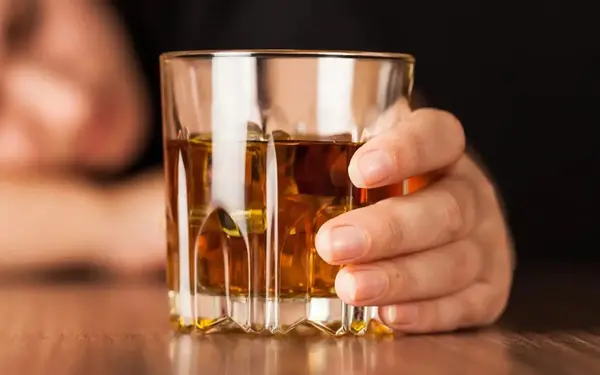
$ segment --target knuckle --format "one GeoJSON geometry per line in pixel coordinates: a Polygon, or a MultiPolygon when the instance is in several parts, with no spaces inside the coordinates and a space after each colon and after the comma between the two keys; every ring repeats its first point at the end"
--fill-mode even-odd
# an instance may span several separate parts
{"type": "Polygon", "coordinates": [[[404,242],[403,219],[396,213],[397,209],[394,207],[397,203],[395,199],[386,199],[375,204],[378,210],[376,218],[381,221],[381,225],[384,229],[385,239],[383,239],[385,250],[390,250],[395,253],[399,253],[402,252],[404,242]]]}
{"type": "Polygon", "coordinates": [[[454,280],[452,280],[454,286],[459,287],[464,287],[473,281],[478,275],[481,264],[481,258],[479,249],[470,241],[463,241],[456,244],[458,247],[452,260],[451,266],[454,271],[454,280]]]}
{"type": "Polygon", "coordinates": [[[422,122],[434,124],[439,127],[441,126],[440,130],[444,132],[443,134],[444,142],[449,145],[454,154],[460,154],[466,149],[466,138],[464,130],[460,120],[453,114],[445,110],[430,108],[426,108],[415,111],[415,115],[419,117],[422,122]]]}
{"type": "Polygon", "coordinates": [[[413,131],[408,132],[407,136],[408,140],[407,144],[411,145],[405,149],[407,151],[401,156],[409,161],[411,166],[416,170],[420,170],[421,169],[420,165],[429,158],[427,134],[423,134],[425,133],[419,129],[415,129],[423,126],[417,122],[413,127],[413,131]]]}
{"type": "Polygon", "coordinates": [[[429,157],[429,146],[431,143],[431,136],[428,128],[433,124],[434,119],[429,110],[418,110],[412,114],[412,120],[406,122],[394,132],[394,137],[390,137],[388,141],[395,145],[400,145],[395,147],[397,162],[403,163],[404,168],[412,171],[421,169],[421,164],[429,157]]]}
{"type": "Polygon", "coordinates": [[[466,139],[464,130],[459,120],[449,112],[437,109],[427,108],[416,110],[411,116],[411,120],[404,123],[393,131],[384,141],[394,152],[395,165],[403,166],[399,170],[417,173],[422,172],[425,163],[444,164],[457,158],[464,153],[466,146],[466,139]],[[436,139],[443,139],[443,143],[436,142],[436,139]],[[443,152],[436,145],[442,145],[443,152]]]}
{"type": "Polygon", "coordinates": [[[417,309],[418,313],[417,316],[417,320],[415,324],[420,331],[425,332],[431,332],[435,331],[440,324],[439,323],[440,312],[439,305],[435,303],[417,303],[417,309]]]}
{"type": "Polygon", "coordinates": [[[363,146],[357,152],[366,152],[369,150],[384,150],[391,159],[392,162],[391,169],[388,176],[389,182],[395,182],[407,177],[405,174],[407,169],[412,167],[414,161],[411,152],[411,147],[410,142],[401,132],[396,129],[391,129],[390,131],[382,134],[376,139],[370,143],[366,143],[369,147],[367,148],[363,146]]]}
{"type": "Polygon", "coordinates": [[[418,323],[420,331],[425,332],[431,332],[431,333],[452,331],[459,328],[459,310],[452,308],[448,308],[449,306],[445,303],[439,301],[435,302],[424,302],[420,304],[421,308],[420,307],[419,321],[418,323]]]}
{"type": "Polygon", "coordinates": [[[394,174],[398,175],[402,175],[402,178],[407,178],[414,174],[421,172],[423,162],[428,157],[427,146],[428,139],[419,129],[422,125],[418,123],[408,123],[406,128],[402,128],[385,138],[383,148],[389,150],[395,167],[394,174]]]}
{"type": "Polygon", "coordinates": [[[484,263],[484,256],[483,249],[474,242],[472,241],[467,241],[465,244],[465,250],[468,254],[467,258],[467,263],[464,268],[468,271],[468,280],[473,281],[477,279],[480,275],[483,269],[484,263]]]}
{"type": "Polygon", "coordinates": [[[445,189],[441,191],[443,203],[442,207],[443,223],[451,238],[456,238],[463,235],[466,227],[464,218],[463,209],[458,197],[449,189],[445,189]]]}
{"type": "Polygon", "coordinates": [[[389,270],[391,269],[390,275],[391,275],[392,288],[397,296],[404,300],[408,300],[418,295],[420,288],[420,283],[413,269],[404,261],[395,261],[394,264],[390,264],[389,270]]]}
{"type": "Polygon", "coordinates": [[[462,238],[472,230],[476,222],[476,216],[482,213],[478,203],[482,201],[478,197],[477,185],[461,177],[456,178],[448,179],[446,184],[443,187],[445,201],[443,206],[446,211],[447,225],[453,238],[462,238]]]}

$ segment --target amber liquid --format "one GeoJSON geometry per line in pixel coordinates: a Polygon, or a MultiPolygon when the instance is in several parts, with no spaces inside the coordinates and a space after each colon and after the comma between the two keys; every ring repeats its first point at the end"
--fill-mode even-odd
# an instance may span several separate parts
{"type": "Polygon", "coordinates": [[[186,172],[190,243],[189,249],[190,275],[196,275],[197,293],[216,295],[236,295],[264,297],[276,295],[280,298],[311,297],[335,297],[334,282],[339,267],[326,264],[315,251],[315,237],[319,229],[326,221],[347,211],[365,206],[390,196],[402,194],[402,185],[371,190],[356,188],[350,181],[347,173],[348,163],[361,144],[348,142],[302,141],[276,141],[271,145],[262,141],[247,141],[242,154],[237,143],[200,140],[182,141],[168,141],[166,149],[168,192],[168,285],[171,290],[179,290],[177,227],[178,155],[182,157],[186,172]],[[213,173],[214,150],[218,148],[232,148],[232,163],[244,166],[235,173],[213,173]],[[227,203],[228,195],[220,196],[217,203],[212,195],[225,189],[236,192],[244,198],[227,203]],[[268,185],[274,186],[276,181],[276,201],[268,198],[268,185]],[[279,266],[268,268],[275,260],[279,266]],[[227,254],[224,261],[224,248],[227,254]]]}

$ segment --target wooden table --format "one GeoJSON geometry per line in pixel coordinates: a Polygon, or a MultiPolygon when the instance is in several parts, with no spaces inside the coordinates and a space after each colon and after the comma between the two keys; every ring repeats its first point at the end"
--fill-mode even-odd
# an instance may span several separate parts
{"type": "Polygon", "coordinates": [[[67,375],[74,374],[173,374],[180,375],[205,374],[252,375],[275,374],[325,374],[329,375],[390,374],[475,374],[480,375],[503,374],[600,374],[600,275],[598,265],[577,268],[548,267],[519,276],[509,309],[498,326],[484,330],[445,335],[405,337],[381,340],[363,339],[272,339],[222,335],[202,338],[187,336],[174,337],[169,332],[165,291],[159,283],[89,282],[0,282],[0,375],[55,374],[67,375]]]}

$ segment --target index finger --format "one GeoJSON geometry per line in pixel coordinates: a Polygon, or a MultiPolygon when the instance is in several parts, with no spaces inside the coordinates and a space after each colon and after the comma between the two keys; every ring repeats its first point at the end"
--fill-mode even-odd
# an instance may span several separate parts
{"type": "Polygon", "coordinates": [[[348,171],[353,184],[362,188],[373,188],[398,183],[411,177],[442,168],[455,162],[463,154],[465,147],[465,138],[463,129],[458,119],[448,112],[434,109],[427,108],[417,110],[397,123],[368,141],[355,153],[350,163],[348,171]]]}
{"type": "MultiPolygon", "coordinates": [[[[450,176],[434,183],[429,188],[407,196],[389,198],[372,205],[352,210],[329,220],[320,227],[315,240],[316,249],[322,259],[331,264],[362,264],[384,259],[401,256],[439,247],[464,238],[475,228],[477,218],[482,215],[478,197],[481,182],[476,178],[463,176],[457,171],[450,176]]],[[[468,169],[471,163],[466,158],[461,160],[456,168],[468,169]]]]}

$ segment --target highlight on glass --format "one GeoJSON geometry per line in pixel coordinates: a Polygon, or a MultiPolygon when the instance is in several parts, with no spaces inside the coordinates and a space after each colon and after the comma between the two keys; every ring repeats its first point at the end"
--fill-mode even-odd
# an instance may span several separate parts
{"type": "Polygon", "coordinates": [[[334,336],[374,334],[386,334],[392,332],[379,320],[377,307],[358,307],[347,305],[337,298],[334,283],[339,267],[326,264],[315,251],[315,237],[321,225],[333,217],[391,196],[408,193],[408,183],[370,190],[356,188],[349,180],[347,169],[352,154],[370,137],[378,132],[377,119],[389,108],[409,101],[413,82],[414,59],[410,55],[384,53],[267,50],[263,51],[193,51],[165,53],[161,57],[162,100],[165,166],[167,187],[168,285],[172,321],[178,331],[223,332],[235,331],[258,334],[301,334],[313,332],[334,336]]]}

